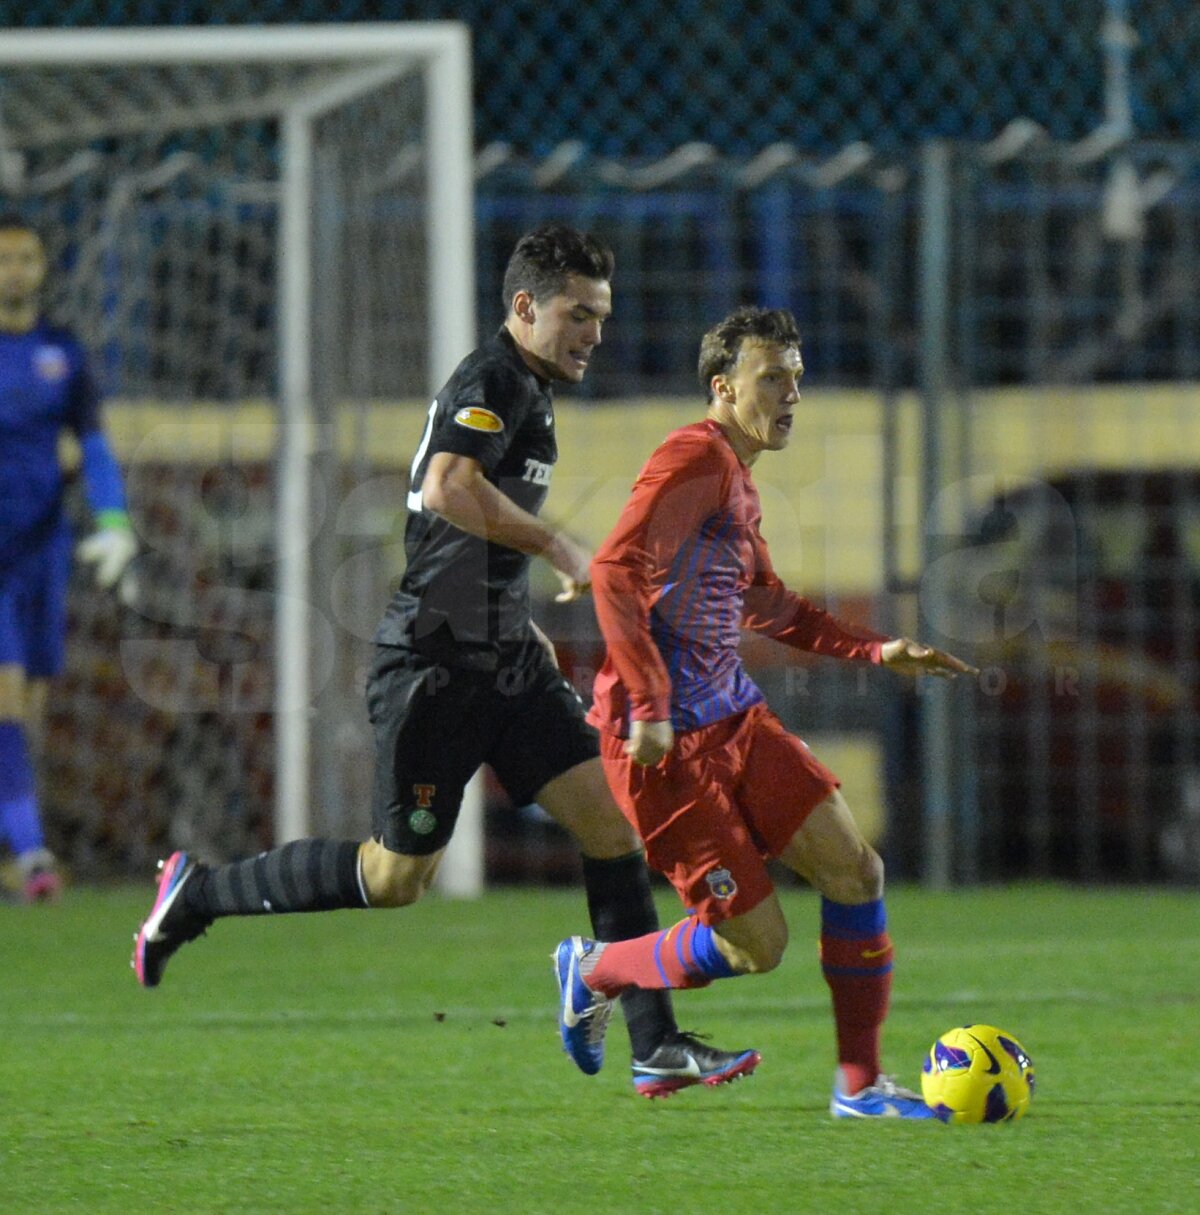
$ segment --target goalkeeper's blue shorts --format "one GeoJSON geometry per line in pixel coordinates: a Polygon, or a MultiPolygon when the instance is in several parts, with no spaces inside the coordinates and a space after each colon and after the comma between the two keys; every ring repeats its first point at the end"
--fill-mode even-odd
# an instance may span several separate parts
{"type": "Polygon", "coordinates": [[[70,570],[72,536],[68,528],[64,526],[55,529],[35,551],[25,556],[16,570],[0,571],[0,666],[15,665],[23,669],[27,678],[48,678],[62,670],[67,626],[67,588],[70,570]]]}

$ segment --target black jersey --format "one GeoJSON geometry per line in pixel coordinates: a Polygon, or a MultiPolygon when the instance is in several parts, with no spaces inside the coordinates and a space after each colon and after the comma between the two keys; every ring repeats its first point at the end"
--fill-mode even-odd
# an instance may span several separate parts
{"type": "Polygon", "coordinates": [[[503,329],[464,359],[434,401],[412,467],[405,538],[407,569],[377,631],[375,642],[414,649],[449,665],[494,667],[505,649],[527,644],[532,638],[527,555],[468,534],[424,507],[421,486],[431,457],[440,451],[476,458],[488,480],[526,512],[537,514],[545,498],[557,452],[550,384],[536,376],[523,361],[509,331],[503,329]]]}

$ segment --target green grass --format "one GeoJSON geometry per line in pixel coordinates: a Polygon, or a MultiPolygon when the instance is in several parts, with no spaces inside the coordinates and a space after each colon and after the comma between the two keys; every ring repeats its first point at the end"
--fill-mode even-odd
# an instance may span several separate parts
{"type": "MultiPolygon", "coordinates": [[[[1200,900],[1171,892],[1077,892],[1045,887],[940,895],[897,889],[888,898],[898,960],[886,1051],[888,1066],[911,1084],[930,1041],[950,1025],[989,1020],[1020,1036],[1037,1063],[1038,1098],[1022,1123],[992,1127],[832,1122],[826,1112],[833,1063],[828,999],[814,960],[817,901],[803,892],[786,895],[793,945],[779,971],[676,996],[681,1024],[711,1033],[723,1046],[757,1046],[765,1060],[754,1078],[721,1090],[689,1090],[661,1103],[635,1099],[627,1072],[625,1030],[614,1022],[605,1071],[585,1079],[558,1050],[548,955],[558,937],[585,926],[581,892],[498,892],[473,905],[432,900],[408,910],[225,921],[174,959],[161,989],[141,991],[127,965],[132,931],[152,897],[144,890],[73,890],[57,907],[0,907],[0,1210],[24,1213],[450,1213],[726,1215],[813,1212],[1193,1213],[1200,1209],[1200,1071],[1195,1036],[1200,966],[1200,900]]],[[[678,906],[664,894],[663,915],[675,918],[678,906]]]]}

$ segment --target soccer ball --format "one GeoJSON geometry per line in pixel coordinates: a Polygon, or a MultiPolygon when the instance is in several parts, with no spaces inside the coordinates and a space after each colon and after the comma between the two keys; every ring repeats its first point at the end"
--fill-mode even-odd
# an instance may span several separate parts
{"type": "Polygon", "coordinates": [[[941,1121],[956,1123],[988,1123],[1017,1120],[1025,1114],[1034,1092],[1035,1082],[1033,1063],[1016,1037],[992,1026],[976,1024],[948,1030],[936,1040],[923,1064],[921,1082],[924,1100],[941,1121]]]}

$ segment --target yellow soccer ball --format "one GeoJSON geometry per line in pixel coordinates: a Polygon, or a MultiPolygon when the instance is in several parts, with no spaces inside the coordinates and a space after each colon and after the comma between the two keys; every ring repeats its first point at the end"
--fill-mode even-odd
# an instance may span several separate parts
{"type": "Polygon", "coordinates": [[[938,1118],[949,1123],[989,1123],[1018,1120],[1026,1113],[1035,1089],[1034,1067],[1028,1053],[1014,1036],[993,1026],[976,1024],[948,1030],[936,1040],[923,1064],[921,1079],[923,1098],[938,1118]]]}

